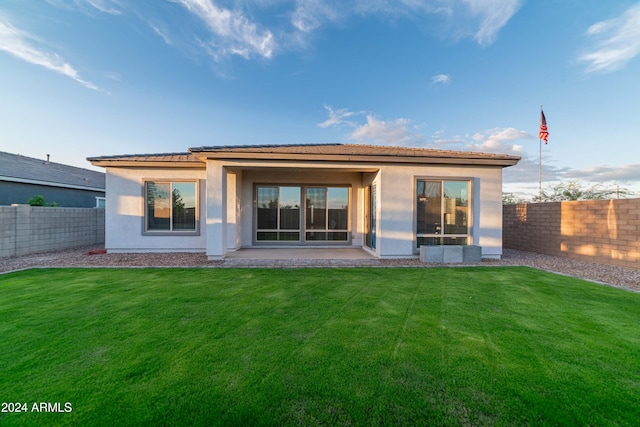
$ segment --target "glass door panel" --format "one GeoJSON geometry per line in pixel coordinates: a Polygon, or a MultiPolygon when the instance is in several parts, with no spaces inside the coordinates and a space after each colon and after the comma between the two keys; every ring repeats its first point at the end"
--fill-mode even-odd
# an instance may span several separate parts
{"type": "Polygon", "coordinates": [[[300,241],[300,203],[301,187],[271,187],[261,186],[257,188],[257,222],[256,241],[300,241]]]}
{"type": "Polygon", "coordinates": [[[273,230],[277,229],[277,217],[278,195],[278,187],[258,187],[257,192],[257,229],[266,229],[273,230]]]}
{"type": "Polygon", "coordinates": [[[306,229],[310,230],[319,229],[323,230],[326,229],[326,188],[318,188],[310,187],[306,189],[306,229]]]}
{"type": "Polygon", "coordinates": [[[444,181],[444,188],[445,206],[444,221],[445,227],[444,234],[466,234],[468,230],[467,226],[468,196],[467,191],[468,187],[467,182],[448,182],[444,181]]]}
{"type": "Polygon", "coordinates": [[[257,242],[348,242],[350,237],[349,228],[349,208],[350,188],[346,187],[256,186],[256,231],[255,238],[257,242]]]}
{"type": "Polygon", "coordinates": [[[348,241],[349,237],[348,229],[349,225],[349,187],[307,187],[305,190],[306,199],[305,220],[305,241],[348,241]]]}
{"type": "Polygon", "coordinates": [[[441,234],[441,183],[434,181],[418,181],[417,190],[417,234],[441,234]]]}
{"type": "Polygon", "coordinates": [[[289,230],[300,230],[300,187],[281,187],[280,190],[279,200],[280,220],[280,229],[289,230]]]}
{"type": "Polygon", "coordinates": [[[328,188],[328,230],[344,230],[348,229],[348,222],[349,188],[328,188]]]}

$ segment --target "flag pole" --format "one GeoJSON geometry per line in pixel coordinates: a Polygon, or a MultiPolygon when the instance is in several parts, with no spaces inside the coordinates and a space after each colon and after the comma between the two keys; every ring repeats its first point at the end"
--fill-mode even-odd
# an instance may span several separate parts
{"type": "Polygon", "coordinates": [[[549,134],[547,126],[546,118],[544,114],[542,104],[540,104],[540,119],[539,142],[539,197],[542,202],[542,193],[543,195],[542,188],[542,139],[547,144],[549,134]]]}
{"type": "MultiPolygon", "coordinates": [[[[539,136],[539,202],[542,202],[542,143],[542,139],[540,134],[539,136]]],[[[541,114],[542,112],[543,105],[541,104],[540,104],[541,114]]]]}

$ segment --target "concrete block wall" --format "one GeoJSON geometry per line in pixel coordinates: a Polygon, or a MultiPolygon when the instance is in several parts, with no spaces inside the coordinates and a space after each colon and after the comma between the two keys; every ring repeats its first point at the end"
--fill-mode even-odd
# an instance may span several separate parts
{"type": "Polygon", "coordinates": [[[17,209],[9,206],[0,206],[0,257],[15,255],[16,237],[16,217],[17,209]]]}
{"type": "Polygon", "coordinates": [[[0,206],[0,257],[25,255],[33,253],[54,251],[74,247],[104,243],[105,217],[104,208],[92,208],[32,207],[28,205],[14,205],[12,206],[0,206]]]}
{"type": "Polygon", "coordinates": [[[606,264],[640,269],[640,199],[620,199],[616,200],[601,200],[507,205],[503,206],[503,247],[606,264]]]}

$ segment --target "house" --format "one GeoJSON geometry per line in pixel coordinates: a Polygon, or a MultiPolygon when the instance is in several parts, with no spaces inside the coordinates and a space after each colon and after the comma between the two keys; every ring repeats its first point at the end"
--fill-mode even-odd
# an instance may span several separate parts
{"type": "Polygon", "coordinates": [[[93,157],[88,159],[93,165],[106,167],[107,202],[106,207],[106,249],[111,252],[174,251],[206,252],[210,260],[223,259],[228,252],[249,247],[360,247],[381,258],[414,257],[422,245],[477,245],[482,247],[482,257],[499,258],[502,253],[502,168],[517,164],[521,158],[507,155],[412,148],[345,144],[298,145],[215,146],[191,148],[185,153],[93,157]]]}
{"type": "Polygon", "coordinates": [[[104,173],[43,160],[5,152],[0,152],[0,205],[26,204],[31,197],[38,195],[42,195],[47,203],[55,202],[59,207],[94,207],[104,205],[105,195],[105,177],[104,173]]]}

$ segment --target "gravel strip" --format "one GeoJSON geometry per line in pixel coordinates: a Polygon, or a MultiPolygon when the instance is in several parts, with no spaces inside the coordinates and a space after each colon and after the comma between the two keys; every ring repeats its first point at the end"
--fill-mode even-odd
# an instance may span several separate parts
{"type": "MultiPolygon", "coordinates": [[[[350,267],[361,266],[396,267],[406,266],[419,267],[446,266],[460,266],[449,264],[425,264],[414,258],[406,259],[320,260],[298,259],[276,260],[243,260],[209,261],[204,253],[139,253],[117,254],[88,254],[100,250],[101,246],[89,246],[60,251],[16,257],[0,257],[0,273],[36,267],[250,267],[273,268],[318,267],[350,267]]],[[[635,269],[611,266],[527,252],[505,249],[501,260],[486,260],[478,264],[464,264],[469,265],[498,266],[519,265],[528,266],[633,290],[640,291],[640,269],[635,269]]]]}

